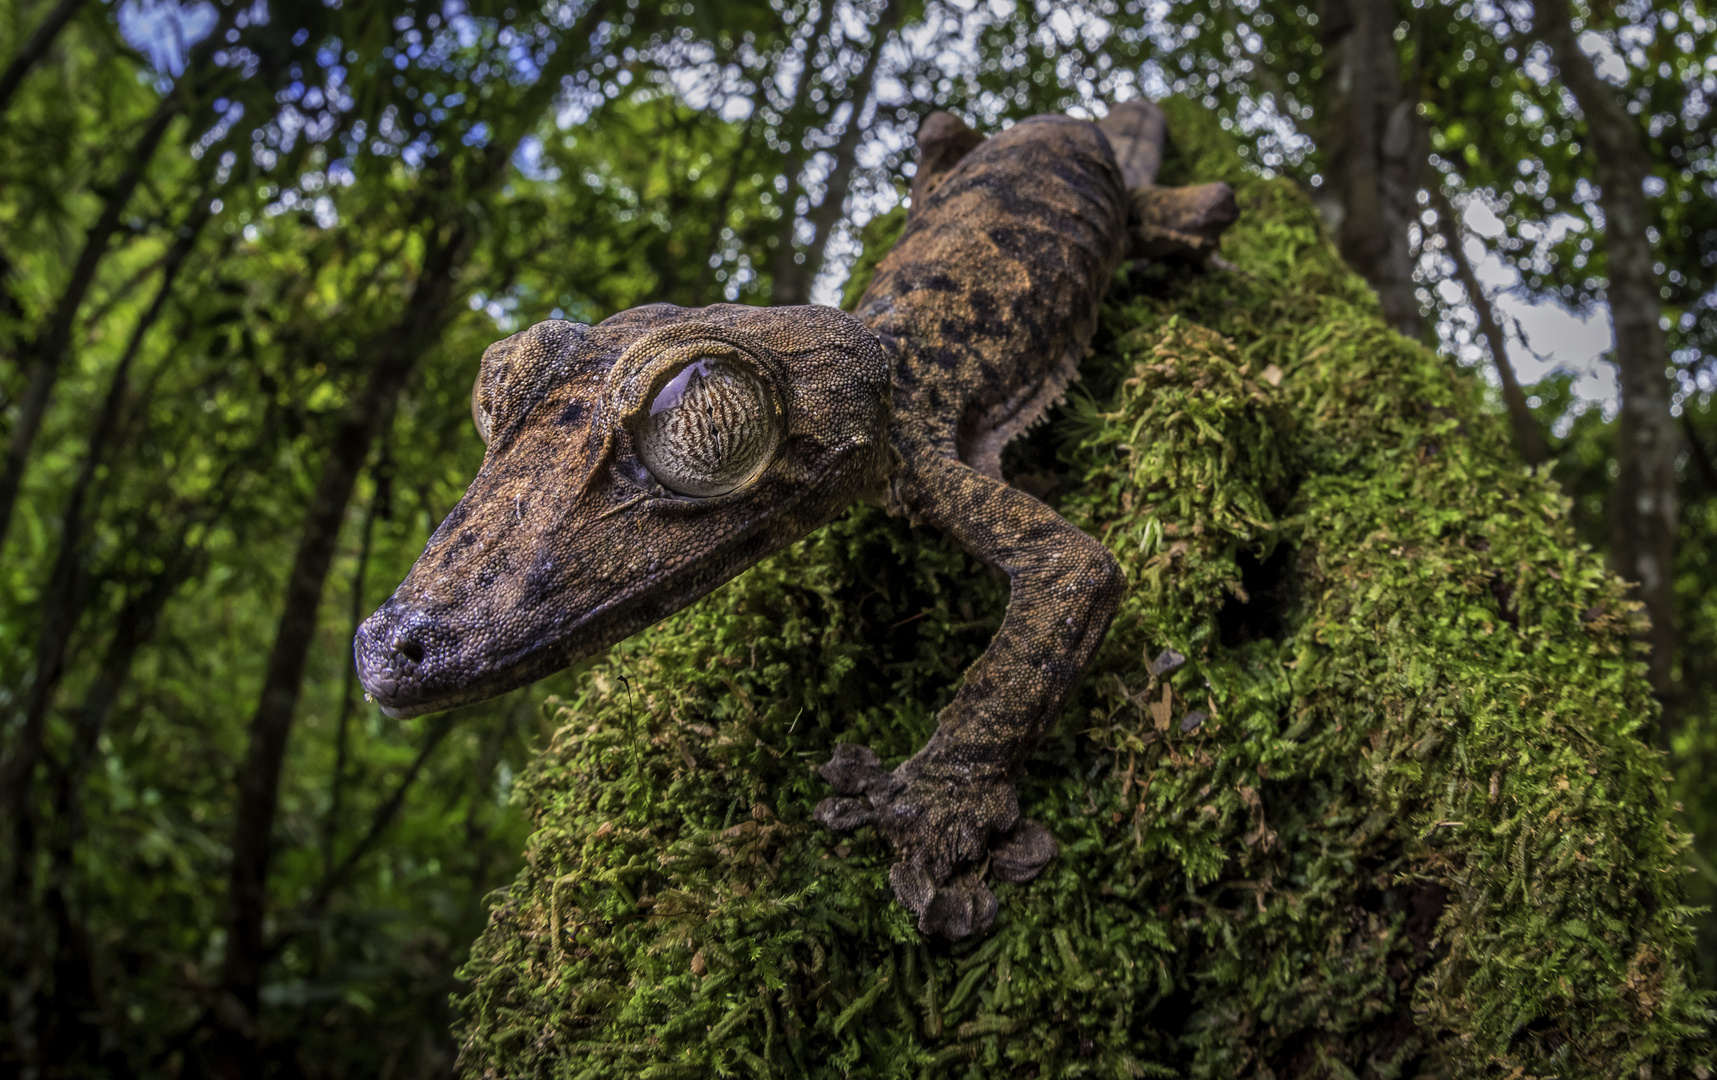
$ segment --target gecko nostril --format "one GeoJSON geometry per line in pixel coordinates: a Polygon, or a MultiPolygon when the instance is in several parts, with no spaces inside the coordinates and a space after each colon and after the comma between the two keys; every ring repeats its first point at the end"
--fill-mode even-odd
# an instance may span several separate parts
{"type": "Polygon", "coordinates": [[[414,637],[396,638],[393,644],[394,650],[397,654],[404,656],[411,664],[420,664],[424,658],[425,653],[422,645],[414,637]]]}

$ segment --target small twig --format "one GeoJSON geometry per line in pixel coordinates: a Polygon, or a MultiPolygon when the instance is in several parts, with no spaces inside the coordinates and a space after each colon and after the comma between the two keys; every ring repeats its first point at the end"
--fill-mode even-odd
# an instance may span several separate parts
{"type": "Polygon", "coordinates": [[[934,609],[925,609],[916,615],[909,617],[898,622],[889,627],[889,631],[891,632],[911,623],[924,618],[932,614],[934,609]]]}

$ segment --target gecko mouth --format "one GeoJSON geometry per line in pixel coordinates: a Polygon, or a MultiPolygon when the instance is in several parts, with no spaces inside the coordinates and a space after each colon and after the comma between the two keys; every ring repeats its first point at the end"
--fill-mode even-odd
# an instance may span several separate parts
{"type": "Polygon", "coordinates": [[[468,686],[435,686],[437,674],[447,671],[456,651],[456,637],[433,621],[391,599],[361,625],[354,639],[354,656],[359,680],[368,698],[376,701],[387,715],[402,719],[450,708],[486,695],[468,686]]]}
{"type": "Polygon", "coordinates": [[[499,643],[480,635],[463,635],[451,627],[410,608],[393,598],[362,623],[354,639],[354,656],[358,678],[367,696],[392,718],[407,719],[492,698],[548,674],[577,659],[552,646],[535,643],[515,650],[496,649],[499,643]]]}

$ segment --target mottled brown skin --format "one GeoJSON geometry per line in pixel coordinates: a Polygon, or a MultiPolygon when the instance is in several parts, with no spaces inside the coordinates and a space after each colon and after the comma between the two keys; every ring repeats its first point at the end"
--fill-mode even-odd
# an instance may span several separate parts
{"type": "Polygon", "coordinates": [[[908,226],[851,317],[829,308],[641,307],[593,327],[544,322],[489,348],[472,399],[490,448],[481,471],[396,594],[362,626],[354,646],[364,687],[393,715],[415,715],[498,694],[593,653],[662,618],[826,522],[859,497],[879,498],[892,512],[938,527],[1010,578],[1010,601],[1001,627],[954,697],[925,748],[891,771],[868,749],[844,744],[820,771],[838,794],[817,807],[818,820],[839,830],[874,822],[897,848],[893,887],[925,932],[959,938],[988,928],[998,905],[983,879],[1030,880],[1057,851],[1047,829],[1021,816],[1013,786],[1026,757],[1055,718],[1103,638],[1125,582],[1103,545],[1001,478],[1000,450],[1063,393],[1089,343],[1106,286],[1127,254],[1203,258],[1235,212],[1226,185],[1164,190],[1152,186],[1162,150],[1162,115],[1145,102],[1116,107],[1101,126],[1061,116],[1033,117],[986,141],[946,113],[925,120],[908,226]],[[693,358],[715,353],[746,363],[779,402],[784,434],[774,458],[745,487],[707,499],[671,495],[641,462],[632,431],[657,392],[693,358]]]}

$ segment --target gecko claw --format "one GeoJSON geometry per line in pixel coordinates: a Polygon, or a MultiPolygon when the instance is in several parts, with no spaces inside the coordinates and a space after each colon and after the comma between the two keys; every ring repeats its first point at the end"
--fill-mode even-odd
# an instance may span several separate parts
{"type": "Polygon", "coordinates": [[[922,866],[912,860],[901,860],[892,869],[890,877],[898,902],[919,916],[918,927],[922,933],[960,940],[975,934],[983,934],[992,926],[999,908],[998,900],[983,882],[981,868],[971,868],[955,876],[940,886],[933,884],[922,866]]]}

